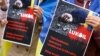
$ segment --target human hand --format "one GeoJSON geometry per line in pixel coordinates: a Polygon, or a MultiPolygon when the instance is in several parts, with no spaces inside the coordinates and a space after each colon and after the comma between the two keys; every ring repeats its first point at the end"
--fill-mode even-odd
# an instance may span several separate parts
{"type": "Polygon", "coordinates": [[[3,27],[4,26],[8,23],[7,19],[1,19],[0,21],[0,25],[3,27]]]}
{"type": "Polygon", "coordinates": [[[100,18],[96,16],[89,16],[86,18],[86,22],[90,25],[93,26],[94,30],[98,30],[99,29],[100,31],[100,18]]]}
{"type": "Polygon", "coordinates": [[[40,7],[35,5],[33,9],[33,13],[37,18],[41,18],[43,13],[43,9],[40,7]]]}
{"type": "Polygon", "coordinates": [[[41,7],[35,5],[33,8],[30,7],[32,6],[28,6],[29,9],[32,9],[32,15],[33,13],[33,15],[36,20],[37,25],[39,25],[38,29],[39,27],[40,31],[42,27],[41,28],[42,22],[42,17],[43,11],[41,7]]]}
{"type": "Polygon", "coordinates": [[[37,21],[39,25],[38,29],[39,28],[40,31],[42,27],[41,28],[42,21],[43,9],[42,8],[38,6],[34,6],[33,11],[33,15],[36,16],[37,21]]]}
{"type": "Polygon", "coordinates": [[[41,19],[43,14],[43,9],[42,8],[38,6],[34,6],[33,11],[33,15],[36,16],[37,20],[40,22],[43,20],[41,19]]]}

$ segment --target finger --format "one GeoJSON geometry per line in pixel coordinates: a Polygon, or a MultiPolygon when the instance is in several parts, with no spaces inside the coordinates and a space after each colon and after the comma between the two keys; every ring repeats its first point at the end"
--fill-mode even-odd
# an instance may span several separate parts
{"type": "Polygon", "coordinates": [[[94,30],[96,30],[100,29],[100,24],[88,23],[89,25],[93,26],[94,30]]]}
{"type": "Polygon", "coordinates": [[[34,10],[33,13],[38,13],[36,14],[42,15],[42,13],[38,10],[34,10]]]}
{"type": "Polygon", "coordinates": [[[32,14],[37,18],[40,19],[41,17],[39,14],[35,13],[32,14]]]}
{"type": "Polygon", "coordinates": [[[43,15],[38,11],[37,10],[33,11],[33,14],[36,15],[41,15],[39,16],[43,15]]]}
{"type": "Polygon", "coordinates": [[[96,22],[100,22],[98,20],[88,19],[90,20],[86,20],[86,22],[91,22],[95,23],[96,22]]]}
{"type": "Polygon", "coordinates": [[[38,6],[35,6],[33,10],[38,10],[42,15],[43,13],[43,9],[38,6]]]}
{"type": "Polygon", "coordinates": [[[92,26],[94,27],[98,27],[100,24],[99,22],[95,22],[95,21],[88,20],[87,23],[92,26]]]}
{"type": "Polygon", "coordinates": [[[43,13],[43,12],[38,10],[34,10],[33,13],[36,13],[41,16],[43,13]]]}
{"type": "Polygon", "coordinates": [[[38,10],[34,10],[33,12],[33,16],[34,15],[39,18],[43,17],[42,16],[42,12],[41,14],[38,10]]]}
{"type": "Polygon", "coordinates": [[[100,18],[96,16],[89,16],[85,19],[87,20],[91,20],[98,21],[100,22],[100,18]]]}
{"type": "Polygon", "coordinates": [[[90,20],[93,21],[98,21],[96,19],[92,18],[87,18],[86,21],[90,20]]]}
{"type": "Polygon", "coordinates": [[[100,23],[100,20],[99,22],[100,19],[90,19],[86,19],[86,22],[97,23],[97,24],[100,23]]]}
{"type": "MultiPolygon", "coordinates": [[[[33,13],[36,13],[40,15],[43,14],[43,10],[38,6],[35,6],[33,9],[33,13]]],[[[27,7],[32,8],[30,6],[27,7]]]]}
{"type": "Polygon", "coordinates": [[[97,27],[99,25],[96,23],[88,22],[88,24],[94,27],[97,27]]]}
{"type": "Polygon", "coordinates": [[[1,24],[4,25],[8,23],[7,19],[3,19],[2,21],[1,19],[1,24]]]}

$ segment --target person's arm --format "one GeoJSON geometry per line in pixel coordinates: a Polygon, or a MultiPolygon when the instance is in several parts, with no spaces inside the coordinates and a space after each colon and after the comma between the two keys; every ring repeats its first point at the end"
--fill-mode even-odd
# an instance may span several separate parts
{"type": "MultiPolygon", "coordinates": [[[[94,32],[93,36],[95,40],[97,46],[100,50],[100,17],[97,17],[98,16],[89,16],[86,20],[88,23],[89,24],[93,26],[94,28],[94,32]]],[[[90,9],[95,12],[99,14],[99,16],[100,16],[100,0],[92,0],[92,2],[89,9],[90,9]]]]}
{"type": "Polygon", "coordinates": [[[40,7],[44,10],[43,12],[42,23],[43,21],[42,30],[40,34],[40,38],[42,42],[43,42],[46,36],[49,26],[53,16],[55,8],[56,8],[56,5],[58,0],[44,0],[40,3],[40,7]]]}
{"type": "Polygon", "coordinates": [[[96,47],[100,49],[100,29],[96,31],[95,30],[93,35],[96,45],[98,46],[96,47]]]}
{"type": "Polygon", "coordinates": [[[0,4],[1,8],[0,6],[0,25],[3,26],[7,24],[7,18],[6,20],[7,12],[7,7],[8,9],[7,5],[8,6],[7,2],[9,1],[7,0],[2,0],[2,2],[0,4]]]}
{"type": "Polygon", "coordinates": [[[96,42],[98,48],[100,49],[100,42],[99,44],[100,40],[100,17],[94,16],[89,16],[88,18],[87,16],[86,22],[90,25],[92,25],[94,29],[94,33],[93,36],[96,42]]]}

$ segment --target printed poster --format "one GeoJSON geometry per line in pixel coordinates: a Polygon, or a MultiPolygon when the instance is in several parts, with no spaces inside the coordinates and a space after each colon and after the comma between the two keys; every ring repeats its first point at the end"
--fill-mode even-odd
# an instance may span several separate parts
{"type": "Polygon", "coordinates": [[[41,51],[41,55],[46,56],[81,56],[85,55],[86,50],[89,42],[91,38],[91,35],[93,30],[92,26],[88,25],[85,21],[88,16],[90,15],[97,14],[91,11],[78,6],[70,3],[68,2],[63,1],[59,1],[55,11],[55,13],[52,20],[51,25],[49,28],[49,30],[44,43],[43,47],[41,51]]]}

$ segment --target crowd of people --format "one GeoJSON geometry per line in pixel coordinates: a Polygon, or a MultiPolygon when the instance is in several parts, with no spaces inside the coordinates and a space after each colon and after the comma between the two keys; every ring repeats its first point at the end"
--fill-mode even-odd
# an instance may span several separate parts
{"type": "MultiPolygon", "coordinates": [[[[37,19],[42,20],[43,25],[42,23],[42,29],[40,33],[40,38],[43,43],[45,38],[45,37],[47,33],[50,23],[52,19],[52,17],[54,13],[55,8],[57,4],[57,1],[59,0],[42,0],[40,4],[38,5],[40,6],[35,5],[37,6],[34,6],[33,11],[34,9],[33,14],[38,17],[37,18],[37,19]]],[[[93,26],[94,30],[93,35],[91,39],[90,43],[87,49],[86,56],[100,56],[100,17],[96,16],[89,16],[86,18],[86,22],[90,25],[93,26]]],[[[93,11],[99,14],[100,14],[100,0],[64,0],[74,4],[84,7],[93,11]]],[[[7,13],[7,9],[9,6],[9,2],[6,2],[9,0],[0,0],[3,2],[0,2],[0,11],[1,9],[0,14],[0,26],[2,26],[6,25],[8,21],[7,21],[6,17],[7,15],[6,11],[7,13]]],[[[23,1],[20,0],[16,0],[15,4],[19,7],[22,7],[23,5],[22,1],[26,2],[30,2],[32,0],[22,0],[23,1]]],[[[25,5],[28,6],[30,5],[25,5]]]]}

